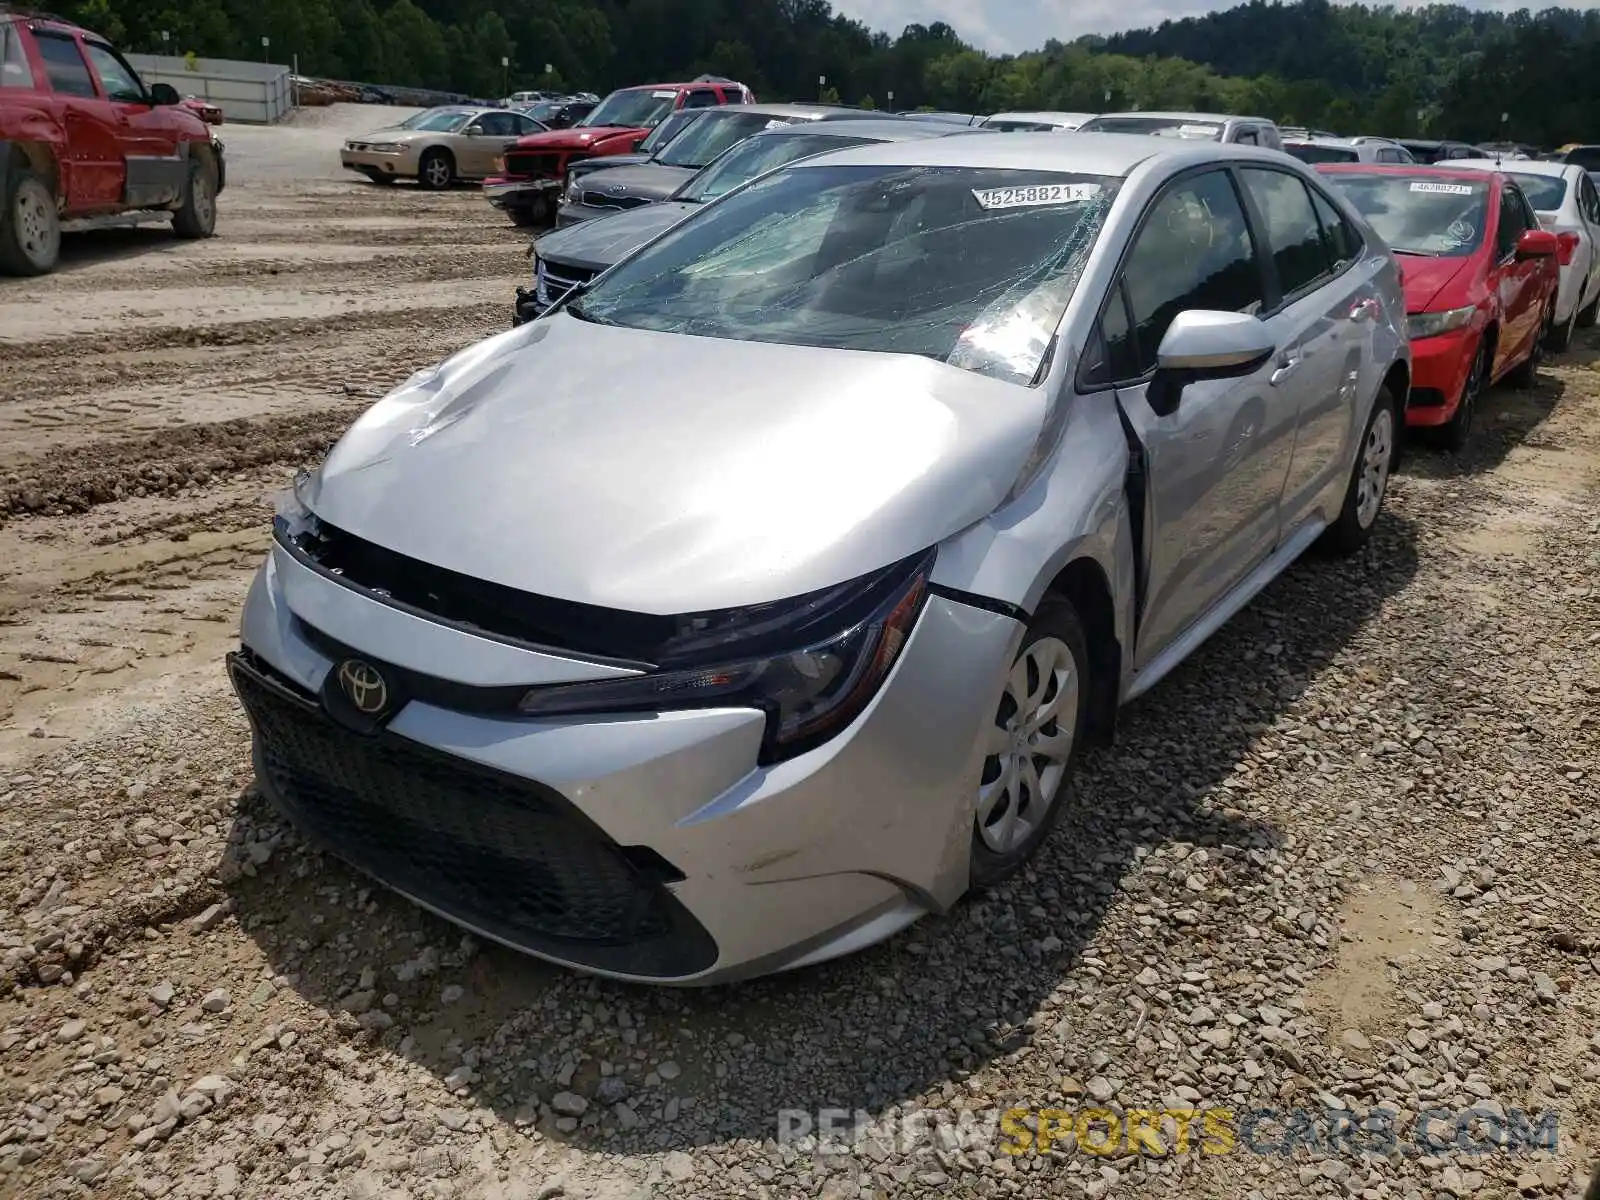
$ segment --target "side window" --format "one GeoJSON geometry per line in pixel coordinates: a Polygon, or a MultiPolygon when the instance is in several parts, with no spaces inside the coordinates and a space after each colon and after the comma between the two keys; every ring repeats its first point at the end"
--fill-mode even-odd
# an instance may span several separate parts
{"type": "Polygon", "coordinates": [[[1127,259],[1123,278],[1133,325],[1134,370],[1139,376],[1154,368],[1158,347],[1174,317],[1190,308],[1257,313],[1265,302],[1261,273],[1244,210],[1227,172],[1215,170],[1181,181],[1156,200],[1148,212],[1127,259]]]}
{"type": "Polygon", "coordinates": [[[513,119],[515,126],[514,134],[518,136],[539,131],[543,128],[535,119],[518,113],[513,119]]]}
{"type": "Polygon", "coordinates": [[[1329,274],[1329,260],[1324,244],[1320,225],[1305,185],[1296,177],[1285,172],[1248,168],[1241,171],[1241,178],[1263,220],[1266,248],[1275,264],[1282,295],[1287,298],[1307,289],[1329,274]]]}
{"type": "Polygon", "coordinates": [[[1360,256],[1362,244],[1360,236],[1349,222],[1326,197],[1313,188],[1311,192],[1312,200],[1320,225],[1329,260],[1336,273],[1360,256]]]}
{"type": "Polygon", "coordinates": [[[53,34],[36,32],[35,37],[39,52],[45,63],[48,77],[52,90],[59,94],[92,98],[97,96],[91,75],[75,41],[71,38],[53,34]]]}
{"type": "Polygon", "coordinates": [[[147,95],[134,70],[108,47],[85,40],[82,47],[99,76],[106,95],[110,100],[121,103],[147,103],[147,95]]]}
{"type": "Polygon", "coordinates": [[[483,115],[474,124],[480,133],[491,136],[514,136],[520,131],[517,120],[512,114],[496,112],[483,115]]]}
{"type": "Polygon", "coordinates": [[[1600,193],[1597,193],[1592,179],[1588,174],[1584,174],[1578,181],[1580,207],[1586,220],[1592,224],[1600,225],[1600,193]]]}
{"type": "Polygon", "coordinates": [[[1141,374],[1137,363],[1124,285],[1119,281],[1110,290],[1101,317],[1087,346],[1079,378],[1079,389],[1092,389],[1135,378],[1141,374]]]}
{"type": "Polygon", "coordinates": [[[1258,145],[1259,143],[1256,130],[1254,128],[1246,127],[1237,131],[1234,140],[1236,144],[1249,145],[1258,145]]]}
{"type": "Polygon", "coordinates": [[[1520,195],[1513,186],[1508,185],[1501,191],[1497,235],[1497,250],[1501,259],[1513,254],[1521,236],[1529,227],[1520,195]]]}
{"type": "Polygon", "coordinates": [[[710,88],[698,88],[690,91],[682,107],[689,108],[696,108],[717,106],[720,102],[716,89],[710,88]]]}
{"type": "Polygon", "coordinates": [[[25,51],[23,47],[20,33],[13,23],[0,23],[0,88],[18,88],[31,89],[33,85],[32,71],[25,51]]]}

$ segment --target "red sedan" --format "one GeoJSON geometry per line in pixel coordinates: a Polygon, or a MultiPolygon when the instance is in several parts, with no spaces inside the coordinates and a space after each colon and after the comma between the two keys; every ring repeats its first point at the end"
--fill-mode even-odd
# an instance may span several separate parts
{"type": "Polygon", "coordinates": [[[1504,378],[1518,386],[1532,385],[1552,320],[1559,275],[1559,241],[1543,229],[1519,186],[1503,173],[1405,165],[1328,164],[1318,166],[1401,258],[1413,363],[1412,386],[1406,412],[1407,425],[1437,429],[1450,449],[1460,449],[1468,439],[1477,402],[1486,388],[1504,378]]]}

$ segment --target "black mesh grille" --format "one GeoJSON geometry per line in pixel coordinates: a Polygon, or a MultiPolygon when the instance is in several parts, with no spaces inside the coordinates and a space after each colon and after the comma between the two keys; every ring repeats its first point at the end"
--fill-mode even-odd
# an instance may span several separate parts
{"type": "Polygon", "coordinates": [[[508,175],[553,178],[559,178],[563,168],[563,156],[556,153],[543,152],[539,153],[511,151],[505,157],[505,170],[508,175]]]}
{"type": "Polygon", "coordinates": [[[589,189],[583,192],[581,199],[586,206],[610,209],[625,210],[645,206],[653,202],[649,198],[625,195],[612,195],[600,190],[589,189]]]}
{"type": "Polygon", "coordinates": [[[601,969],[652,977],[684,976],[708,968],[717,956],[710,938],[663,885],[673,869],[650,850],[620,848],[551,789],[435,752],[389,732],[366,738],[334,723],[314,700],[270,676],[264,665],[246,655],[232,655],[228,661],[234,685],[255,729],[256,768],[264,788],[304,832],[355,866],[435,910],[507,943],[601,969]]]}

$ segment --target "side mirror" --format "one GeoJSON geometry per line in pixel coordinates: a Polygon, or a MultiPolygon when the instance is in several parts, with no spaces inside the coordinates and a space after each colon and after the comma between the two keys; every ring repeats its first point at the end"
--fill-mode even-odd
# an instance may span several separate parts
{"type": "Polygon", "coordinates": [[[177,105],[182,101],[177,89],[168,83],[157,82],[149,86],[148,91],[150,102],[153,106],[170,106],[177,105]]]}
{"type": "Polygon", "coordinates": [[[1147,400],[1160,416],[1175,411],[1185,386],[1202,380],[1243,377],[1263,366],[1277,348],[1267,325],[1252,314],[1207,310],[1188,310],[1178,313],[1158,346],[1156,373],[1147,391],[1147,400]]]}
{"type": "Polygon", "coordinates": [[[1560,242],[1558,236],[1545,230],[1528,230],[1521,235],[1516,245],[1515,256],[1517,260],[1527,260],[1537,258],[1557,256],[1560,252],[1560,242]]]}
{"type": "Polygon", "coordinates": [[[477,137],[482,135],[483,130],[476,125],[469,125],[464,131],[465,135],[469,137],[477,137]]]}

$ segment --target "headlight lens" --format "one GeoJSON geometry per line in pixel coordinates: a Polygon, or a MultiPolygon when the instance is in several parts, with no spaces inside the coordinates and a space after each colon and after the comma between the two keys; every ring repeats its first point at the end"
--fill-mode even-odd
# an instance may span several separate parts
{"type": "Polygon", "coordinates": [[[316,519],[311,506],[320,480],[321,466],[314,470],[303,469],[297,473],[292,485],[274,497],[275,509],[273,524],[274,532],[279,538],[292,540],[316,526],[316,519]]]}
{"type": "Polygon", "coordinates": [[[567,205],[578,204],[581,192],[581,177],[575,174],[569,174],[563,200],[567,205]]]}
{"type": "Polygon", "coordinates": [[[1415,340],[1432,337],[1461,328],[1469,324],[1476,309],[1473,305],[1450,310],[1410,314],[1407,318],[1408,339],[1415,340]]]}
{"type": "Polygon", "coordinates": [[[384,154],[393,154],[400,153],[403,149],[401,145],[394,143],[375,143],[368,146],[369,152],[384,154]]]}
{"type": "Polygon", "coordinates": [[[535,268],[534,273],[536,301],[545,306],[550,303],[545,265],[543,261],[535,257],[535,268]]]}
{"type": "Polygon", "coordinates": [[[527,715],[546,716],[653,711],[708,707],[757,707],[768,715],[761,762],[777,762],[809,750],[845,728],[864,710],[892,668],[920,614],[934,557],[932,551],[847,584],[782,603],[682,618],[679,636],[664,647],[667,661],[656,671],[625,679],[532,688],[518,706],[527,715]]]}

